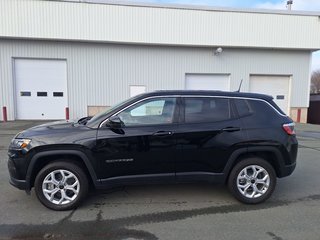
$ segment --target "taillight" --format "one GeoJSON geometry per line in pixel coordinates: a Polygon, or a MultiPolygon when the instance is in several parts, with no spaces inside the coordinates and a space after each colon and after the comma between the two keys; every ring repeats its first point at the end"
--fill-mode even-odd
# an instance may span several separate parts
{"type": "Polygon", "coordinates": [[[287,123],[282,125],[284,126],[282,126],[285,132],[289,135],[294,135],[295,133],[294,129],[295,123],[291,122],[293,123],[287,123]]]}

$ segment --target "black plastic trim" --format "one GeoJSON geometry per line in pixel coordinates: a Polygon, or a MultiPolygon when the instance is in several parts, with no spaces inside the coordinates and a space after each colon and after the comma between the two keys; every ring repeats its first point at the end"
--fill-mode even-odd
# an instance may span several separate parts
{"type": "Polygon", "coordinates": [[[213,183],[223,183],[225,178],[224,173],[203,172],[178,172],[180,173],[176,173],[176,181],[179,182],[193,182],[197,181],[213,183]]]}
{"type": "Polygon", "coordinates": [[[27,185],[26,180],[19,180],[14,178],[10,176],[10,181],[9,179],[10,184],[17,188],[21,190],[27,190],[27,185]]]}
{"type": "Polygon", "coordinates": [[[38,159],[42,157],[58,155],[75,155],[81,158],[87,169],[92,179],[95,186],[96,188],[99,184],[99,180],[98,180],[95,172],[92,166],[92,164],[88,158],[83,152],[76,150],[49,150],[51,151],[40,152],[35,154],[32,158],[29,165],[26,176],[26,190],[30,190],[31,188],[31,179],[34,168],[35,165],[38,159]]]}
{"type": "Polygon", "coordinates": [[[239,156],[244,153],[250,153],[269,152],[275,154],[276,159],[276,164],[278,164],[277,168],[275,170],[278,172],[277,177],[281,178],[291,174],[294,169],[294,167],[290,165],[289,167],[285,165],[283,157],[281,153],[276,147],[268,146],[250,146],[250,147],[239,149],[233,152],[228,161],[223,171],[224,172],[226,177],[228,176],[234,165],[234,163],[239,156]]]}
{"type": "Polygon", "coordinates": [[[249,152],[247,151],[247,147],[243,147],[245,148],[241,148],[234,151],[229,158],[227,163],[224,169],[223,170],[224,176],[227,177],[232,169],[232,168],[234,164],[234,163],[239,156],[244,153],[245,153],[249,152]]]}
{"type": "Polygon", "coordinates": [[[127,185],[148,184],[161,183],[165,183],[174,182],[175,180],[175,173],[166,173],[162,174],[151,174],[135,175],[125,176],[113,177],[105,179],[101,179],[101,185],[96,188],[102,189],[110,187],[120,186],[127,185]]]}
{"type": "Polygon", "coordinates": [[[281,174],[280,178],[285,177],[291,175],[294,170],[295,170],[296,166],[296,162],[290,165],[285,165],[283,170],[282,172],[282,176],[281,174]]]}

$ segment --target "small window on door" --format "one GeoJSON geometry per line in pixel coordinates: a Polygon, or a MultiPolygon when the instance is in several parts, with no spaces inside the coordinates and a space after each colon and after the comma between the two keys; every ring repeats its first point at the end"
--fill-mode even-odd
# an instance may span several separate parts
{"type": "Polygon", "coordinates": [[[185,123],[193,123],[214,122],[221,121],[231,119],[232,117],[230,102],[230,99],[220,98],[212,98],[197,97],[193,98],[185,98],[185,123]]]}
{"type": "Polygon", "coordinates": [[[47,97],[47,92],[37,92],[37,96],[40,97],[47,97]]]}
{"type": "Polygon", "coordinates": [[[31,96],[31,92],[29,91],[21,91],[20,94],[20,96],[31,96]]]}
{"type": "Polygon", "coordinates": [[[63,97],[63,92],[53,92],[53,97],[63,97]]]}
{"type": "Polygon", "coordinates": [[[152,125],[157,124],[169,124],[173,122],[174,114],[176,103],[176,98],[159,98],[155,99],[151,99],[145,100],[125,110],[118,115],[121,120],[125,126],[152,125]]]}

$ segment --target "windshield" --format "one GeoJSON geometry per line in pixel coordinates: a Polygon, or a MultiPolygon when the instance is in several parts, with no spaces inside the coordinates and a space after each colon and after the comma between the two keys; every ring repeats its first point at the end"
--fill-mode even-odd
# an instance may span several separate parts
{"type": "Polygon", "coordinates": [[[124,104],[131,101],[134,97],[132,97],[130,98],[125,100],[109,108],[108,109],[97,114],[88,121],[87,123],[91,123],[95,122],[95,121],[111,112],[119,107],[124,104]]]}

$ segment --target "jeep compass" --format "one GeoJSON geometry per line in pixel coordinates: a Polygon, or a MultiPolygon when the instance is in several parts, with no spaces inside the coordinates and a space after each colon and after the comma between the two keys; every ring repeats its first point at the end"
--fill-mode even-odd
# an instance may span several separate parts
{"type": "Polygon", "coordinates": [[[294,130],[294,123],[274,102],[271,96],[249,93],[210,91],[157,91],[133,97],[93,117],[87,117],[74,121],[60,121],[37,126],[18,133],[11,142],[8,152],[8,166],[11,184],[28,192],[33,188],[40,202],[47,207],[54,210],[67,210],[77,207],[85,197],[90,187],[97,189],[136,184],[191,182],[226,183],[234,197],[243,203],[252,204],[261,203],[270,197],[275,188],[277,179],[290,175],[295,170],[298,145],[294,130]]]}

